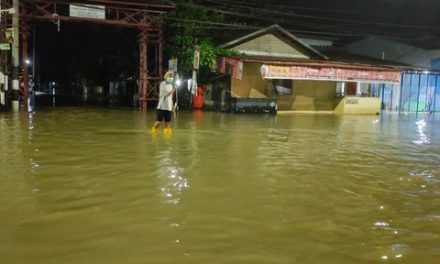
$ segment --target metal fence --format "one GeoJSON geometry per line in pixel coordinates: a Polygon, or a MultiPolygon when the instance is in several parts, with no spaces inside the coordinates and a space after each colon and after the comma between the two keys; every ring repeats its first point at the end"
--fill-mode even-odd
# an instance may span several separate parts
{"type": "Polygon", "coordinates": [[[404,72],[402,76],[400,95],[399,111],[408,112],[425,112],[429,113],[436,112],[440,112],[440,73],[424,72],[404,72]]]}

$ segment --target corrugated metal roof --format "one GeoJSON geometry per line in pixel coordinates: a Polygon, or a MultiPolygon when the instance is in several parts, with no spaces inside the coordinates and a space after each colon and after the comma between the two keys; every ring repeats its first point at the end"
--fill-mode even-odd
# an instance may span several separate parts
{"type": "Polygon", "coordinates": [[[270,26],[254,32],[239,38],[235,39],[220,46],[220,47],[225,48],[232,48],[238,45],[249,41],[258,37],[269,33],[274,35],[285,41],[286,43],[312,57],[310,58],[327,60],[328,58],[317,50],[308,45],[295,36],[278,25],[275,24],[270,26]]]}
{"type": "Polygon", "coordinates": [[[243,55],[231,56],[234,58],[241,59],[248,62],[256,62],[269,64],[286,65],[300,65],[314,67],[336,67],[348,69],[362,69],[397,70],[427,70],[398,62],[387,61],[349,53],[340,49],[329,49],[319,50],[315,49],[301,41],[301,40],[278,25],[276,24],[254,32],[221,45],[224,48],[233,48],[239,45],[250,41],[253,39],[269,33],[273,34],[290,44],[296,48],[300,47],[300,49],[308,55],[310,55],[311,59],[306,59],[287,57],[261,56],[259,55],[243,55]]]}

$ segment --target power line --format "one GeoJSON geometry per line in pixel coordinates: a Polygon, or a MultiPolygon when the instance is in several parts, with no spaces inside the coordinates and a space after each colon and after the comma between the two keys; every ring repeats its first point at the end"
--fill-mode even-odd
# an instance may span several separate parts
{"type": "MultiPolygon", "coordinates": [[[[248,19],[253,19],[257,21],[265,21],[273,23],[282,23],[284,27],[288,29],[289,25],[296,28],[288,30],[296,34],[310,35],[314,34],[315,35],[345,37],[358,37],[378,36],[390,39],[398,40],[413,41],[415,36],[411,32],[393,31],[390,32],[389,29],[380,29],[385,32],[379,33],[378,29],[356,27],[349,23],[345,23],[345,25],[337,24],[329,24],[315,23],[302,20],[297,22],[296,20],[288,19],[280,19],[280,16],[286,15],[280,13],[265,9],[257,8],[252,7],[248,10],[242,12],[220,9],[222,8],[193,4],[184,4],[178,4],[178,5],[202,8],[209,11],[216,12],[248,19]],[[263,10],[263,14],[256,12],[263,10]],[[304,29],[306,27],[309,29],[304,29]]],[[[191,19],[185,19],[167,18],[184,22],[196,23],[201,24],[206,23],[212,26],[215,25],[218,30],[225,30],[232,29],[236,30],[241,29],[261,29],[261,26],[255,27],[247,25],[239,25],[224,23],[213,24],[213,22],[209,22],[191,19]]],[[[217,3],[219,1],[208,0],[204,1],[217,3]]],[[[225,0],[225,2],[235,2],[230,0],[225,0]]],[[[237,4],[240,8],[243,5],[237,4]]],[[[206,25],[203,27],[209,29],[206,25]]]]}
{"type": "MultiPolygon", "coordinates": [[[[244,30],[249,29],[260,30],[266,27],[250,26],[233,24],[213,22],[198,20],[167,17],[166,20],[170,20],[182,22],[200,24],[198,25],[193,25],[200,28],[204,28],[211,29],[211,28],[218,29],[222,29],[227,30],[231,29],[244,30]],[[204,26],[203,24],[213,25],[217,25],[219,27],[208,26],[204,26]]],[[[304,30],[292,29],[286,29],[287,31],[296,33],[305,34],[316,34],[330,36],[343,36],[360,37],[365,35],[360,32],[358,33],[343,33],[323,31],[304,30]]],[[[178,27],[185,28],[187,25],[175,25],[178,27]]]]}
{"type": "MultiPolygon", "coordinates": [[[[216,3],[216,4],[228,2],[233,4],[229,4],[236,7],[241,8],[250,8],[254,10],[273,14],[279,16],[284,16],[296,18],[306,18],[318,20],[333,21],[342,22],[363,24],[367,24],[377,26],[387,26],[405,28],[409,28],[418,29],[422,28],[425,29],[427,28],[440,30],[440,27],[436,26],[422,25],[415,25],[401,24],[381,22],[377,22],[362,20],[358,20],[338,18],[318,16],[301,14],[295,14],[277,11],[278,10],[271,10],[267,9],[245,6],[243,6],[240,1],[240,4],[235,4],[237,2],[231,1],[226,1],[206,0],[202,0],[206,2],[216,3]]],[[[284,9],[289,8],[293,7],[280,6],[276,6],[284,9]]],[[[323,9],[319,9],[324,12],[328,10],[323,9]]],[[[319,10],[317,7],[315,10],[319,10]]],[[[226,12],[223,9],[222,12],[226,12]]]]}
{"type": "MultiPolygon", "coordinates": [[[[217,8],[207,7],[205,6],[185,4],[179,4],[183,6],[188,6],[202,8],[215,12],[244,18],[256,20],[265,21],[273,23],[281,23],[285,25],[295,26],[299,26],[303,27],[306,25],[310,27],[328,28],[330,30],[338,30],[339,25],[328,25],[330,24],[324,25],[315,23],[311,23],[305,24],[304,21],[298,22],[292,20],[280,19],[280,17],[268,16],[256,16],[255,14],[251,14],[242,12],[238,12],[225,10],[221,10],[217,8]]],[[[358,29],[345,27],[342,31],[348,32],[349,31],[354,32],[358,29]]]]}
{"type": "MultiPolygon", "coordinates": [[[[348,36],[363,37],[373,35],[384,35],[379,33],[376,31],[371,31],[367,29],[361,29],[353,27],[346,26],[342,26],[337,24],[324,24],[326,25],[311,23],[297,22],[290,20],[282,20],[278,17],[272,16],[256,16],[255,14],[251,15],[249,12],[245,13],[225,10],[221,10],[217,8],[191,4],[179,4],[183,6],[188,6],[202,8],[211,11],[245,18],[271,22],[272,23],[281,23],[285,25],[298,26],[304,28],[306,26],[310,28],[319,28],[316,30],[299,30],[297,29],[293,31],[305,34],[309,33],[314,34],[337,36],[343,37],[344,36],[348,36]],[[325,31],[321,31],[324,29],[328,29],[325,31]],[[332,31],[331,33],[328,31],[332,31]]],[[[406,36],[393,32],[393,38],[401,38],[406,36]]],[[[386,32],[387,35],[390,35],[389,32],[386,32]]],[[[409,36],[405,38],[410,38],[409,36]]]]}
{"type": "Polygon", "coordinates": [[[196,23],[213,25],[226,26],[232,26],[237,28],[254,29],[261,28],[259,27],[253,26],[249,26],[236,24],[232,24],[217,22],[205,21],[201,20],[187,19],[171,17],[164,17],[164,19],[190,23],[196,23]]]}

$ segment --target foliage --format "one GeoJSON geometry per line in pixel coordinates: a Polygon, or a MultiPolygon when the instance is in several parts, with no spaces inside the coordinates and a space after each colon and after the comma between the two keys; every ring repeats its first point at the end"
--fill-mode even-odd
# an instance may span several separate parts
{"type": "Polygon", "coordinates": [[[174,57],[178,59],[178,66],[180,71],[187,75],[193,70],[193,61],[195,46],[200,45],[200,69],[201,73],[214,70],[219,56],[227,54],[231,55],[231,51],[226,50],[218,47],[218,43],[215,43],[214,38],[216,34],[214,25],[224,23],[226,18],[221,14],[213,11],[208,8],[195,4],[194,1],[177,1],[177,8],[168,14],[166,19],[171,22],[167,24],[167,34],[166,51],[169,57],[174,57]]]}

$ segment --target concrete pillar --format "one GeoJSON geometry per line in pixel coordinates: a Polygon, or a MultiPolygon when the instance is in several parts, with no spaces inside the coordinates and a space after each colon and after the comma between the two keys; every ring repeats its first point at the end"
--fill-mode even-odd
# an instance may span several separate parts
{"type": "Polygon", "coordinates": [[[23,94],[24,108],[27,112],[29,108],[29,67],[28,63],[29,59],[28,50],[28,46],[29,32],[27,26],[23,26],[22,45],[22,54],[23,80],[23,94]]]}
{"type": "MultiPolygon", "coordinates": [[[[5,70],[6,64],[6,58],[5,54],[10,51],[6,51],[0,50],[0,108],[6,108],[7,104],[6,91],[7,93],[8,87],[8,77],[5,70]]],[[[6,21],[3,16],[9,16],[15,13],[17,11],[12,8],[7,9],[3,9],[6,8],[4,0],[0,1],[0,43],[5,43],[7,42],[5,38],[6,21]]]]}
{"type": "Polygon", "coordinates": [[[20,41],[19,26],[19,0],[13,0],[13,7],[15,10],[12,21],[13,31],[12,55],[12,88],[13,92],[12,97],[12,109],[15,113],[19,111],[19,98],[20,94],[19,87],[19,45],[20,41]]]}
{"type": "Polygon", "coordinates": [[[357,96],[361,96],[362,92],[361,91],[361,84],[362,83],[358,82],[356,84],[356,94],[357,96]]]}
{"type": "Polygon", "coordinates": [[[5,107],[6,103],[5,92],[5,76],[1,70],[0,71],[0,108],[5,107]]]}
{"type": "MultiPolygon", "coordinates": [[[[5,96],[4,84],[3,61],[3,52],[4,51],[0,50],[0,109],[4,107],[5,107],[6,103],[5,96]]],[[[3,1],[0,1],[0,43],[4,43],[4,27],[2,18],[3,8],[3,1]]]]}

